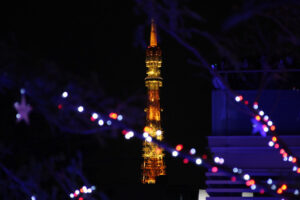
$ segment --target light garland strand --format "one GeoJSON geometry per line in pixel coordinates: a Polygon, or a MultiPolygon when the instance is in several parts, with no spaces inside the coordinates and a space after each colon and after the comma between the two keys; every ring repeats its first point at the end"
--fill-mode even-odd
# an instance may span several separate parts
{"type": "MultiPolygon", "coordinates": [[[[300,174],[300,169],[299,165],[298,158],[291,153],[291,152],[286,146],[280,139],[276,133],[275,134],[276,127],[273,122],[268,115],[266,115],[264,111],[261,109],[259,109],[258,103],[254,102],[251,109],[254,114],[254,119],[258,122],[262,124],[262,128],[265,133],[269,133],[273,136],[269,142],[268,141],[268,146],[277,150],[280,155],[282,155],[283,161],[292,163],[293,164],[292,171],[297,173],[300,174]]],[[[244,103],[244,105],[249,106],[249,101],[245,100],[244,99],[242,95],[239,95],[235,97],[235,101],[239,103],[244,103]]]]}
{"type": "Polygon", "coordinates": [[[73,192],[69,194],[70,198],[72,199],[77,198],[79,200],[84,200],[84,198],[85,196],[83,195],[90,194],[97,188],[94,186],[92,186],[88,188],[89,187],[83,186],[79,189],[77,189],[73,192]]]}
{"type": "MultiPolygon", "coordinates": [[[[241,180],[245,180],[245,185],[249,187],[252,191],[257,191],[261,194],[263,194],[267,191],[279,196],[283,195],[283,192],[287,190],[287,186],[288,185],[284,184],[279,187],[273,184],[270,188],[266,188],[264,185],[270,186],[267,182],[262,185],[256,182],[248,173],[244,173],[243,170],[235,167],[229,170],[224,167],[222,169],[221,165],[223,165],[225,161],[223,157],[214,157],[214,163],[207,160],[207,156],[205,154],[200,157],[195,157],[196,152],[196,148],[191,148],[188,155],[180,152],[183,148],[183,144],[179,144],[174,148],[160,142],[151,137],[149,133],[148,127],[145,127],[143,134],[139,134],[130,129],[125,128],[121,131],[127,141],[134,137],[138,138],[147,142],[153,142],[157,144],[168,152],[174,157],[183,157],[183,163],[187,165],[190,161],[196,165],[201,165],[209,169],[212,173],[216,173],[222,170],[225,172],[235,173],[231,180],[236,182],[236,176],[239,176],[241,180]],[[274,187],[278,188],[275,194],[274,191],[274,187]],[[219,166],[215,166],[216,163],[219,166]]],[[[90,120],[93,122],[97,122],[99,126],[107,125],[108,126],[112,125],[116,121],[123,121],[123,115],[113,112],[108,114],[108,118],[101,115],[95,112],[91,112],[90,115],[90,120]]],[[[274,131],[275,127],[268,117],[267,118],[261,109],[258,114],[259,116],[264,118],[264,120],[270,128],[266,129],[264,126],[264,131],[268,132],[269,130],[274,131]]],[[[85,111],[84,106],[80,105],[76,108],[78,112],[81,113],[85,111]]],[[[243,101],[243,96],[238,96],[235,100],[239,102],[243,101]]],[[[67,92],[62,92],[62,98],[66,98],[69,96],[67,92]]],[[[297,188],[294,193],[295,197],[299,195],[299,191],[297,188]]],[[[161,129],[156,132],[157,135],[161,134],[161,129]]],[[[257,103],[254,103],[254,108],[258,107],[257,103]]],[[[248,101],[244,101],[246,106],[248,105],[248,101]]],[[[161,150],[160,148],[157,150],[161,150]]]]}
{"type": "MultiPolygon", "coordinates": [[[[249,187],[254,191],[259,191],[260,194],[264,194],[268,189],[261,185],[256,183],[256,181],[247,173],[243,173],[243,170],[235,167],[229,170],[231,168],[221,167],[225,161],[222,157],[214,157],[213,161],[208,161],[205,154],[200,157],[195,157],[196,152],[196,148],[191,148],[188,154],[181,153],[183,146],[181,143],[174,148],[160,142],[151,137],[147,131],[147,127],[146,126],[143,134],[137,134],[133,131],[129,129],[123,129],[122,133],[127,141],[135,136],[140,139],[144,140],[147,142],[154,142],[171,154],[174,157],[183,157],[183,163],[187,165],[190,161],[198,166],[201,165],[209,169],[212,173],[216,173],[220,171],[229,172],[234,174],[231,179],[232,182],[236,181],[236,176],[239,176],[241,180],[245,180],[245,185],[249,187]],[[215,166],[216,163],[219,166],[215,166]]],[[[268,145],[277,149],[278,149],[284,145],[279,142],[278,136],[275,135],[275,126],[271,120],[270,120],[268,115],[265,115],[264,111],[258,109],[258,103],[254,102],[253,106],[253,110],[256,115],[254,116],[257,121],[263,124],[263,129],[266,133],[270,132],[274,135],[268,145]]],[[[105,126],[103,125],[111,126],[115,120],[119,122],[123,120],[123,116],[114,112],[109,113],[107,117],[101,115],[96,112],[90,112],[90,121],[95,122],[100,126],[105,126]]],[[[290,154],[285,148],[280,148],[280,153],[283,157],[284,161],[288,161],[296,164],[293,168],[293,170],[300,174],[300,169],[297,164],[297,163],[298,159],[290,154]]],[[[288,185],[283,184],[279,187],[274,184],[271,178],[267,178],[266,185],[270,185],[271,193],[279,195],[283,195],[283,192],[287,190],[288,185]],[[272,191],[276,190],[276,193],[273,193],[272,191]]],[[[71,199],[78,197],[78,200],[84,200],[79,194],[84,194],[91,193],[94,189],[94,185],[90,188],[83,186],[82,188],[71,193],[69,195],[71,199]]],[[[246,106],[250,103],[242,98],[244,97],[240,95],[235,97],[235,102],[243,102],[246,106]]],[[[87,112],[82,104],[76,107],[77,112],[82,113],[87,112]]],[[[69,93],[65,90],[60,96],[65,99],[69,97],[69,93]]],[[[295,189],[293,193],[295,196],[299,196],[299,189],[295,189]]],[[[64,106],[62,104],[58,104],[57,108],[61,110],[64,106]]],[[[31,200],[36,200],[36,196],[31,196],[31,200]]],[[[157,135],[161,134],[160,129],[156,133],[157,135]]],[[[26,90],[21,89],[21,94],[26,90]]]]}

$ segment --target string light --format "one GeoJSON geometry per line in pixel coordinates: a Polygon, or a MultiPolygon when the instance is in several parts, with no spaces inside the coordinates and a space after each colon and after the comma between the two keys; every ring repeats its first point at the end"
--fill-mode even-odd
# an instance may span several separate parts
{"type": "Polygon", "coordinates": [[[103,126],[104,125],[104,121],[101,119],[99,120],[98,121],[98,125],[103,126]]]}
{"type": "MultiPolygon", "coordinates": [[[[268,115],[265,115],[265,112],[262,110],[258,111],[253,111],[259,113],[255,115],[255,120],[262,123],[261,121],[261,117],[263,117],[263,122],[266,123],[262,125],[262,130],[266,133],[270,131],[274,134],[273,132],[274,132],[276,128],[275,126],[268,115]]],[[[288,154],[283,148],[284,152],[284,154],[281,149],[280,153],[283,157],[283,161],[289,161],[287,162],[297,163],[297,161],[296,157],[293,156],[288,154]]],[[[271,141],[268,142],[268,146],[277,149],[279,149],[280,145],[279,144],[278,138],[275,136],[273,136],[271,140],[271,141]]],[[[253,104],[253,109],[256,110],[258,109],[258,104],[259,103],[255,102],[253,104]]],[[[265,134],[261,134],[264,136],[265,136],[265,134]]]]}
{"type": "Polygon", "coordinates": [[[197,158],[195,161],[195,162],[197,165],[201,165],[202,163],[202,159],[201,158],[197,158]]]}
{"type": "MultiPolygon", "coordinates": [[[[272,128],[273,122],[269,120],[269,116],[265,115],[261,109],[255,117],[257,121],[263,120],[269,127],[265,126],[263,127],[264,131],[268,132],[269,130],[274,131],[276,127],[272,128]]],[[[247,185],[250,185],[251,189],[254,190],[257,188],[253,179],[249,180],[251,179],[249,174],[243,174],[243,178],[246,182],[250,180],[250,181],[247,185]]],[[[149,132],[151,132],[151,127],[145,127],[143,135],[147,142],[152,142],[152,137],[149,136],[149,132]]],[[[71,198],[77,197],[81,192],[86,191],[84,192],[91,191],[91,188],[81,188],[81,190],[77,190],[73,193],[69,194],[71,198]]],[[[173,157],[179,157],[179,151],[183,150],[183,145],[179,144],[171,153],[173,157]]],[[[123,116],[116,113],[110,113],[109,118],[120,121],[123,120],[123,116]]],[[[270,147],[279,148],[279,144],[277,142],[277,138],[274,136],[270,142],[268,143],[270,147]]],[[[125,139],[129,139],[135,136],[133,131],[126,131],[125,135],[125,139]]],[[[220,157],[215,157],[214,159],[215,163],[220,164],[224,164],[224,159],[220,157]]],[[[286,159],[291,162],[293,161],[296,162],[296,158],[289,155],[284,154],[286,159]]],[[[202,165],[202,159],[200,158],[195,158],[195,165],[202,165]]],[[[233,173],[242,174],[242,169],[233,168],[233,173]]],[[[210,169],[213,173],[217,173],[219,169],[215,165],[210,169]]],[[[105,125],[103,119],[99,119],[97,123],[101,126],[105,125]]],[[[84,106],[79,106],[77,109],[79,113],[84,111],[84,106]]],[[[92,113],[91,117],[95,119],[99,118],[99,115],[96,113],[92,113]]],[[[196,150],[193,148],[188,152],[192,155],[196,154],[196,150]]],[[[189,158],[184,158],[182,163],[186,164],[189,162],[189,158]]],[[[243,101],[243,97],[238,95],[238,102],[243,101]]],[[[254,109],[258,109],[258,104],[254,102],[253,107],[254,109]]],[[[272,185],[272,179],[268,179],[267,184],[272,185]],[[271,184],[270,181],[268,181],[271,180],[271,184]]],[[[107,125],[111,125],[112,121],[110,120],[106,120],[107,125]]],[[[276,185],[273,184],[270,189],[276,190],[276,185]]],[[[161,130],[156,131],[156,135],[161,135],[161,130]]],[[[297,172],[300,172],[300,168],[297,168],[297,172]]],[[[279,188],[282,190],[285,189],[284,185],[283,188],[279,188]]],[[[65,95],[62,94],[63,99],[65,95]]],[[[206,159],[206,154],[205,157],[206,159]]]]}
{"type": "Polygon", "coordinates": [[[297,171],[298,167],[297,166],[293,166],[292,170],[295,172],[297,171]]]}
{"type": "Polygon", "coordinates": [[[219,163],[221,165],[223,165],[225,160],[222,158],[220,158],[219,163]]]}
{"type": "Polygon", "coordinates": [[[253,186],[252,184],[250,188],[253,190],[257,189],[256,188],[256,185],[254,184],[253,186]]]}
{"type": "Polygon", "coordinates": [[[132,138],[133,136],[134,138],[134,132],[133,131],[129,131],[125,134],[125,138],[128,140],[132,138]]]}
{"type": "Polygon", "coordinates": [[[274,142],[273,141],[269,141],[268,143],[269,147],[273,147],[274,146],[274,142]]]}
{"type": "MultiPolygon", "coordinates": [[[[273,132],[274,132],[276,128],[275,126],[268,115],[265,115],[265,112],[262,110],[257,111],[258,109],[258,103],[254,101],[253,106],[255,116],[255,120],[261,123],[266,123],[262,125],[262,130],[266,133],[270,131],[274,134],[273,132]],[[263,119],[263,122],[261,122],[261,119],[263,119]]],[[[297,163],[297,158],[291,155],[290,156],[284,148],[281,148],[279,152],[282,156],[283,157],[283,161],[288,162],[286,161],[293,163],[297,163]]],[[[268,141],[268,146],[277,149],[280,147],[278,139],[276,136],[273,136],[269,142],[268,141]]],[[[283,184],[281,188],[278,188],[277,192],[278,194],[282,194],[287,188],[287,184],[283,184]]],[[[297,166],[293,166],[293,171],[294,171],[300,174],[300,168],[297,166]]],[[[237,97],[236,95],[235,100],[238,102],[242,101],[241,100],[238,95],[237,97]]],[[[267,181],[268,184],[271,185],[273,181],[269,178],[267,181]]],[[[272,191],[276,189],[276,185],[273,184],[271,187],[272,191]]],[[[248,178],[247,174],[243,175],[244,180],[248,179],[248,178]]],[[[233,172],[236,173],[237,168],[233,168],[233,172]]],[[[263,137],[267,134],[262,134],[263,137]]],[[[244,105],[248,105],[248,102],[247,104],[244,105]]]]}
{"type": "MultiPolygon", "coordinates": [[[[79,190],[75,190],[75,192],[70,194],[71,199],[72,198],[76,197],[82,193],[90,193],[95,189],[83,187],[79,190]]],[[[260,110],[258,117],[262,116],[264,120],[270,128],[271,132],[275,130],[275,126],[274,126],[272,121],[268,121],[269,117],[267,115],[263,116],[265,112],[261,111],[260,110]],[[271,127],[273,126],[274,128],[271,127]]],[[[123,120],[123,116],[116,113],[110,113],[109,116],[112,119],[116,119],[119,121],[123,120]]],[[[197,165],[202,165],[202,158],[198,158],[194,160],[197,165]]],[[[131,130],[124,135],[130,138],[134,136],[134,134],[131,130]]],[[[294,157],[289,156],[289,157],[285,156],[288,160],[288,161],[292,162],[292,161],[296,162],[296,158],[294,157]]],[[[237,168],[233,168],[233,172],[242,174],[242,170],[237,168]]],[[[80,106],[76,108],[78,112],[83,112],[84,110],[84,106],[80,106]]],[[[271,141],[268,143],[273,142],[274,145],[270,145],[279,148],[279,144],[277,142],[277,138],[276,141],[271,141]]],[[[172,156],[176,157],[179,155],[178,151],[172,151],[172,156]]],[[[66,98],[68,97],[68,93],[67,92],[63,92],[62,94],[62,98],[66,98]]],[[[218,171],[218,167],[215,166],[210,169],[214,172],[214,173],[218,171]]],[[[104,125],[104,121],[101,119],[97,121],[100,126],[104,125]]],[[[190,151],[190,154],[193,155],[197,152],[196,151],[193,147],[190,151]]],[[[95,120],[99,117],[97,113],[93,113],[92,116],[95,120]],[[97,114],[97,116],[95,115],[93,114],[97,114]]],[[[242,96],[238,96],[235,98],[238,98],[238,102],[243,101],[243,97],[242,96]]],[[[256,102],[252,105],[254,109],[258,109],[258,105],[256,102]]],[[[281,190],[283,191],[287,189],[287,185],[282,185],[281,190]]],[[[246,174],[243,176],[246,181],[248,175],[250,180],[250,175],[246,174]]],[[[108,126],[112,123],[109,119],[107,122],[108,126]]],[[[252,184],[251,190],[254,186],[256,190],[256,184],[252,184]]],[[[276,189],[276,185],[273,184],[270,188],[275,187],[274,191],[276,189]]],[[[151,143],[152,139],[149,135],[146,139],[146,140],[150,138],[151,143]]],[[[299,190],[295,190],[294,194],[295,193],[299,194],[299,190]]],[[[221,158],[219,158],[217,163],[221,163],[221,158]]],[[[32,196],[30,199],[35,200],[35,196],[32,196]]],[[[300,174],[300,168],[297,168],[297,172],[299,171],[300,174]]],[[[155,134],[159,135],[158,130],[155,134]]],[[[260,117],[259,120],[257,119],[258,122],[262,119],[260,117]]],[[[188,159],[187,158],[183,159],[188,161],[188,159]]],[[[181,151],[183,147],[184,146],[182,146],[181,151]]],[[[272,185],[272,181],[271,179],[271,183],[272,185]]],[[[24,92],[25,94],[25,89],[24,92]]]]}
{"type": "Polygon", "coordinates": [[[62,98],[67,98],[68,96],[68,92],[64,91],[62,94],[62,98]]]}
{"type": "MultiPolygon", "coordinates": [[[[253,190],[254,190],[258,187],[255,184],[255,182],[252,178],[248,184],[251,188],[253,190]]],[[[213,160],[217,161],[218,164],[220,164],[224,163],[224,159],[220,157],[215,157],[215,159],[213,160]]],[[[194,160],[196,165],[201,165],[202,163],[202,159],[198,158],[194,160]]],[[[241,174],[242,173],[242,169],[234,168],[233,167],[233,172],[241,174]]],[[[171,152],[173,157],[177,157],[179,154],[179,152],[175,150],[171,152]]],[[[215,166],[211,168],[211,171],[214,173],[218,172],[218,167],[215,166]]],[[[148,137],[152,139],[147,132],[144,132],[143,134],[144,138],[146,135],[146,141],[148,137]]],[[[183,161],[184,164],[186,164],[190,161],[189,160],[188,158],[184,158],[183,161]]],[[[250,179],[250,175],[248,174],[243,175],[244,179],[250,179]]],[[[176,145],[177,149],[183,149],[183,145],[176,145]]],[[[193,147],[190,151],[190,153],[196,153],[196,151],[193,147]]],[[[264,192],[264,191],[263,189],[259,190],[264,192]]],[[[131,134],[125,134],[129,136],[131,134]]]]}
{"type": "Polygon", "coordinates": [[[256,109],[254,110],[258,109],[258,104],[259,103],[255,102],[253,104],[253,109],[256,109]]]}
{"type": "Polygon", "coordinates": [[[189,159],[188,158],[184,158],[183,161],[184,164],[188,164],[189,163],[189,159]]]}
{"type": "MultiPolygon", "coordinates": [[[[279,152],[282,156],[283,157],[283,161],[288,162],[295,163],[297,162],[297,158],[293,156],[288,154],[286,150],[283,148],[282,147],[279,151],[279,152]]],[[[270,147],[274,147],[275,149],[279,149],[280,146],[278,142],[278,138],[275,136],[274,135],[268,143],[270,147]]],[[[298,167],[297,166],[293,166],[292,171],[297,172],[298,167]]],[[[275,130],[270,128],[272,132],[272,130],[275,130]]],[[[274,126],[273,124],[271,127],[274,126]]]]}
{"type": "Polygon", "coordinates": [[[287,185],[285,184],[284,183],[281,187],[281,188],[283,191],[287,190],[287,185]]]}
{"type": "Polygon", "coordinates": [[[211,168],[211,170],[213,173],[217,173],[218,172],[218,168],[215,166],[211,168]]]}
{"type": "Polygon", "coordinates": [[[62,109],[63,108],[62,104],[58,104],[57,108],[58,106],[58,109],[62,109]]]}
{"type": "Polygon", "coordinates": [[[218,156],[214,158],[214,162],[221,165],[224,164],[224,159],[220,157],[219,158],[218,156]]]}
{"type": "Polygon", "coordinates": [[[264,115],[264,111],[260,110],[262,111],[259,111],[259,115],[262,116],[264,115]]]}
{"type": "Polygon", "coordinates": [[[249,174],[245,174],[243,177],[243,179],[247,181],[247,180],[251,179],[250,178],[249,174]]]}
{"type": "Polygon", "coordinates": [[[84,107],[82,106],[78,106],[77,110],[79,111],[77,112],[81,112],[80,113],[84,111],[84,107]]]}
{"type": "Polygon", "coordinates": [[[238,173],[238,168],[234,167],[233,169],[233,173],[238,173]]]}
{"type": "Polygon", "coordinates": [[[173,157],[177,157],[179,155],[178,151],[173,151],[172,154],[173,157]]]}
{"type": "Polygon", "coordinates": [[[195,148],[191,148],[189,152],[191,155],[197,154],[196,153],[196,149],[195,148]]]}
{"type": "Polygon", "coordinates": [[[118,115],[117,119],[118,121],[122,121],[123,120],[123,116],[122,115],[118,115]]]}
{"type": "Polygon", "coordinates": [[[97,113],[93,113],[92,116],[92,118],[96,120],[97,118],[98,120],[99,115],[97,113]]]}
{"type": "Polygon", "coordinates": [[[237,180],[235,176],[232,176],[231,179],[232,182],[235,182],[237,180]]]}
{"type": "Polygon", "coordinates": [[[143,135],[144,138],[146,138],[150,135],[146,132],[144,132],[143,135]]]}
{"type": "Polygon", "coordinates": [[[255,118],[258,122],[259,121],[261,120],[261,117],[258,115],[256,115],[255,118]]]}
{"type": "Polygon", "coordinates": [[[125,139],[129,140],[130,139],[130,135],[128,134],[127,134],[123,137],[125,137],[125,139]]]}
{"type": "Polygon", "coordinates": [[[270,178],[267,180],[267,184],[271,185],[273,182],[274,181],[270,178]]]}
{"type": "Polygon", "coordinates": [[[219,157],[215,157],[214,160],[215,163],[218,163],[220,159],[219,157]]]}
{"type": "Polygon", "coordinates": [[[268,121],[267,124],[268,126],[272,126],[273,124],[273,122],[272,121],[268,121]]]}
{"type": "Polygon", "coordinates": [[[251,186],[255,184],[255,183],[254,179],[253,179],[246,181],[246,185],[249,186],[251,186]]]}
{"type": "Polygon", "coordinates": [[[271,131],[275,131],[275,128],[277,128],[273,125],[271,125],[270,128],[271,131]]]}
{"type": "Polygon", "coordinates": [[[90,188],[85,187],[87,186],[83,186],[79,189],[76,189],[74,192],[69,194],[69,196],[71,199],[76,198],[74,197],[79,197],[78,199],[79,200],[80,198],[83,199],[83,197],[80,197],[78,196],[85,194],[89,194],[93,192],[96,188],[95,186],[91,186],[90,188]]]}
{"type": "Polygon", "coordinates": [[[243,96],[239,95],[241,96],[236,96],[235,99],[236,102],[239,102],[243,100],[243,96]]]}
{"type": "Polygon", "coordinates": [[[117,119],[118,118],[118,114],[116,113],[111,113],[110,112],[109,117],[113,119],[117,119]]]}
{"type": "Polygon", "coordinates": [[[129,131],[127,134],[131,135],[129,136],[132,137],[134,136],[134,132],[133,131],[129,131]]]}
{"type": "Polygon", "coordinates": [[[175,149],[178,151],[181,151],[183,149],[183,145],[182,144],[178,144],[175,149]]]}
{"type": "MultiPolygon", "coordinates": [[[[255,184],[255,180],[253,179],[249,179],[251,178],[249,174],[245,174],[242,176],[245,181],[246,186],[250,187],[251,190],[255,190],[257,189],[257,185],[255,184]]],[[[275,184],[273,184],[272,186],[273,180],[270,178],[269,177],[267,181],[266,181],[268,185],[272,185],[271,187],[272,190],[274,190],[277,188],[275,184]]],[[[241,174],[242,172],[242,170],[235,167],[232,169],[233,173],[237,173],[241,174]]],[[[213,158],[215,163],[220,163],[221,158],[222,159],[224,159],[217,156],[213,158]]],[[[283,191],[287,190],[287,186],[288,185],[284,184],[280,187],[279,193],[281,189],[283,191]]],[[[218,171],[218,167],[217,169],[215,166],[211,168],[211,170],[214,174],[215,173],[218,171]]],[[[264,194],[265,192],[265,191],[262,187],[259,191],[260,194],[264,194]]],[[[231,176],[231,181],[234,182],[236,181],[236,177],[234,175],[232,178],[231,176]]],[[[281,153],[285,153],[283,149],[281,152],[281,153]]],[[[300,174],[300,170],[299,168],[299,172],[300,174]]],[[[292,158],[288,159],[291,160],[291,159],[292,158]]]]}
{"type": "Polygon", "coordinates": [[[270,131],[269,130],[269,128],[265,125],[263,125],[263,130],[266,132],[270,131]]]}
{"type": "Polygon", "coordinates": [[[267,115],[266,114],[263,118],[263,119],[266,123],[269,119],[269,116],[267,115]]]}

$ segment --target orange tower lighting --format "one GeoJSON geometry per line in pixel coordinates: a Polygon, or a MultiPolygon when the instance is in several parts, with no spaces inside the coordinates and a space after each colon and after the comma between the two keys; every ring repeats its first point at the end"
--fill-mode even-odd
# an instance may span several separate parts
{"type": "MultiPolygon", "coordinates": [[[[152,19],[151,25],[150,44],[146,50],[146,59],[147,75],[145,79],[145,84],[147,88],[148,98],[147,102],[146,115],[146,128],[149,135],[150,136],[160,141],[163,139],[163,134],[161,126],[161,118],[160,97],[159,90],[162,85],[162,78],[160,72],[162,61],[161,50],[157,42],[156,25],[152,19]]],[[[142,183],[147,184],[156,184],[156,177],[162,175],[166,175],[165,169],[164,156],[163,149],[161,148],[150,140],[145,140],[143,143],[143,155],[144,161],[142,165],[142,183]]]]}

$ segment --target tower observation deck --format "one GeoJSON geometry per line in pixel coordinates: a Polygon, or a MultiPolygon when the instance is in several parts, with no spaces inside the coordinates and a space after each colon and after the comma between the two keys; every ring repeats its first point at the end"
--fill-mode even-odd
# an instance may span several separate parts
{"type": "MultiPolygon", "coordinates": [[[[156,26],[153,19],[151,25],[150,44],[146,50],[146,59],[147,75],[145,79],[145,84],[147,88],[147,108],[145,109],[146,115],[146,124],[144,132],[148,133],[150,137],[160,141],[163,139],[163,132],[161,126],[161,116],[160,99],[160,95],[159,91],[162,86],[162,79],[160,70],[162,62],[161,50],[157,43],[157,39],[156,26]]],[[[147,184],[156,184],[156,177],[161,175],[165,175],[165,169],[164,156],[163,149],[153,142],[146,139],[143,143],[143,155],[144,161],[142,165],[142,183],[147,184]]]]}

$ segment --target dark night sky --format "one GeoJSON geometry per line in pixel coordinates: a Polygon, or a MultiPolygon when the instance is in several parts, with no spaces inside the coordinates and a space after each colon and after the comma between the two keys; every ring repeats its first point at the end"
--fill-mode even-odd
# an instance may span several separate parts
{"type": "MultiPolygon", "coordinates": [[[[134,3],[127,1],[118,1],[118,7],[116,1],[93,1],[92,3],[52,4],[52,2],[47,4],[19,4],[4,17],[3,27],[7,25],[9,33],[2,33],[2,37],[9,37],[9,35],[14,34],[19,48],[31,55],[33,60],[38,61],[42,59],[51,60],[62,68],[78,75],[85,77],[88,83],[91,72],[97,74],[100,83],[99,87],[103,87],[108,95],[124,99],[129,96],[139,94],[146,94],[146,89],[144,85],[144,79],[146,70],[144,61],[145,57],[145,48],[135,46],[135,31],[137,26],[145,22],[146,16],[134,14],[134,3]]],[[[159,32],[160,43],[163,53],[163,70],[164,86],[162,90],[163,124],[165,131],[165,141],[173,146],[181,142],[186,148],[195,147],[204,151],[206,147],[206,136],[210,134],[211,115],[210,111],[210,92],[212,87],[209,79],[202,79],[197,76],[202,70],[187,64],[189,56],[185,50],[163,32],[159,32]]],[[[100,146],[97,142],[93,142],[93,136],[73,138],[72,148],[79,148],[83,150],[86,159],[85,166],[91,176],[91,182],[105,186],[113,184],[139,184],[141,157],[141,141],[126,141],[122,138],[115,140],[107,141],[106,146],[100,146]]],[[[203,170],[191,165],[183,165],[181,160],[167,157],[167,170],[170,185],[192,185],[203,188],[203,170]]],[[[218,24],[217,14],[220,19],[228,10],[223,12],[219,6],[215,7],[215,1],[205,5],[198,5],[200,13],[214,24],[218,24]]],[[[144,40],[149,41],[148,29],[144,40]]],[[[206,27],[213,30],[215,26],[206,27]]],[[[27,128],[29,132],[32,128],[27,128]]]]}

